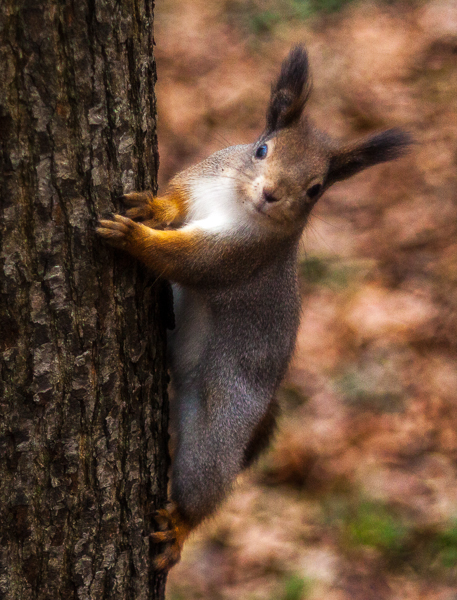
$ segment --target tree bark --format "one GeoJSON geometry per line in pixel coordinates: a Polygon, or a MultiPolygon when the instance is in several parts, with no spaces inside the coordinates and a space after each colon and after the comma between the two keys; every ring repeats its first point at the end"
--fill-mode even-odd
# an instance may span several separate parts
{"type": "Polygon", "coordinates": [[[153,529],[153,512],[166,501],[167,421],[165,354],[165,329],[169,301],[166,285],[122,253],[105,246],[93,233],[98,215],[120,208],[115,198],[130,190],[156,189],[157,154],[152,0],[41,0],[1,0],[0,5],[0,531],[0,599],[161,599],[165,581],[153,571],[148,533],[153,529]]]}

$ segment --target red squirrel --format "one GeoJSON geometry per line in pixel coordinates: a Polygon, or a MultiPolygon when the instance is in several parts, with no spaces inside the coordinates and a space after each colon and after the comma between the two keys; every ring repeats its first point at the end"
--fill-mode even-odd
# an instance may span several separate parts
{"type": "Polygon", "coordinates": [[[265,129],[256,142],[227,148],[175,176],[164,195],[156,198],[149,192],[128,193],[122,198],[129,207],[125,215],[99,221],[97,233],[114,247],[122,248],[158,274],[174,282],[176,328],[170,336],[170,365],[174,395],[177,443],[172,468],[170,506],[157,514],[162,530],[151,534],[152,542],[167,544],[155,564],[166,571],[179,560],[182,546],[189,533],[221,504],[241,470],[249,465],[267,445],[274,428],[277,407],[274,396],[288,365],[295,343],[300,313],[296,263],[300,238],[314,204],[331,184],[349,177],[370,166],[402,156],[410,141],[409,135],[395,128],[344,145],[315,128],[304,111],[311,87],[307,55],[303,45],[291,49],[271,90],[265,129]]]}

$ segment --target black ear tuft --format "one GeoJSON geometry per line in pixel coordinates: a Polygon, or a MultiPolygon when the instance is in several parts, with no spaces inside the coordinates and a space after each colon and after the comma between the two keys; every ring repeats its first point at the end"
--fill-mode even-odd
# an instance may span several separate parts
{"type": "Polygon", "coordinates": [[[395,128],[371,136],[348,146],[344,147],[331,156],[328,175],[326,181],[326,187],[340,180],[346,179],[368,167],[395,159],[406,153],[407,149],[413,142],[412,137],[407,133],[399,129],[395,128]]]}
{"type": "Polygon", "coordinates": [[[266,133],[269,134],[276,130],[286,127],[292,123],[300,117],[310,92],[311,88],[308,59],[305,47],[300,45],[293,48],[287,57],[283,62],[278,80],[272,87],[271,96],[267,112],[267,126],[266,133]]]}

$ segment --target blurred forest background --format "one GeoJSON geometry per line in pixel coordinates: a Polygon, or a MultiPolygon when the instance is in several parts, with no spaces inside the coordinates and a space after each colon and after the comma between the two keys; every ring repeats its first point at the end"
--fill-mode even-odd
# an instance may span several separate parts
{"type": "Polygon", "coordinates": [[[218,599],[277,600],[457,600],[457,1],[449,0],[376,2],[339,0],[162,0],[156,5],[159,123],[162,187],[175,172],[230,144],[253,142],[262,130],[271,81],[291,46],[303,41],[308,47],[315,87],[307,109],[318,126],[346,140],[395,125],[412,132],[417,142],[408,156],[396,162],[378,166],[332,188],[318,203],[304,236],[300,267],[303,303],[303,316],[295,357],[280,394],[283,410],[274,444],[252,471],[241,476],[234,492],[218,514],[197,532],[186,546],[182,562],[170,573],[168,600],[218,599]]]}

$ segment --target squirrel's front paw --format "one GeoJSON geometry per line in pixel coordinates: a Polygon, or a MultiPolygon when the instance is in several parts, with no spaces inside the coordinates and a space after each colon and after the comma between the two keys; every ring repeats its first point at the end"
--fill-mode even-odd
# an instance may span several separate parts
{"type": "Polygon", "coordinates": [[[130,219],[119,215],[114,215],[112,220],[100,220],[96,229],[97,234],[105,239],[110,244],[115,247],[128,250],[130,246],[134,245],[135,234],[139,225],[130,219]]]}
{"type": "Polygon", "coordinates": [[[153,202],[154,198],[152,192],[130,192],[132,193],[125,194],[120,198],[124,204],[131,207],[126,212],[126,216],[134,220],[140,220],[145,221],[152,220],[154,216],[153,202]]]}
{"type": "Polygon", "coordinates": [[[162,509],[156,512],[155,518],[161,530],[150,534],[150,539],[155,543],[163,543],[167,544],[165,550],[155,558],[155,568],[161,571],[167,571],[179,561],[181,554],[184,542],[189,535],[192,528],[180,515],[176,507],[173,506],[168,509],[162,509]]]}

